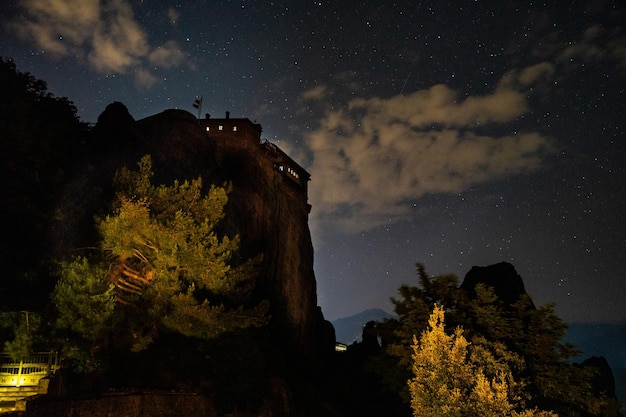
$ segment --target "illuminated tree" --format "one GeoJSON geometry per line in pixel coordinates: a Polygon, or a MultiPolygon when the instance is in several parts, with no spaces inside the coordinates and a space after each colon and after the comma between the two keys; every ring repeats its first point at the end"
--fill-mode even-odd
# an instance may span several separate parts
{"type": "Polygon", "coordinates": [[[98,227],[102,240],[99,251],[87,259],[81,258],[62,264],[59,282],[54,293],[54,301],[59,313],[58,328],[67,330],[100,347],[109,345],[128,346],[134,351],[143,350],[151,344],[161,331],[173,331],[187,336],[209,339],[228,331],[265,324],[266,304],[250,305],[247,297],[252,289],[259,259],[241,262],[236,257],[239,242],[238,237],[218,237],[215,228],[223,216],[228,192],[226,188],[213,186],[204,194],[201,178],[170,185],[152,186],[152,161],[146,156],[138,164],[138,171],[120,170],[114,180],[118,191],[114,213],[99,220],[98,227]]]}
{"type": "Polygon", "coordinates": [[[410,398],[405,382],[409,377],[413,359],[412,345],[413,335],[422,334],[428,321],[428,311],[441,304],[446,306],[446,317],[452,328],[462,326],[465,339],[471,343],[473,355],[485,355],[481,361],[487,379],[497,377],[499,371],[505,370],[510,373],[517,383],[510,387],[514,397],[519,397],[529,407],[552,410],[557,414],[575,417],[602,416],[619,416],[619,403],[607,393],[597,392],[591,385],[594,369],[575,365],[570,360],[579,354],[572,345],[561,342],[567,326],[556,314],[552,304],[535,307],[529,295],[521,293],[518,301],[506,305],[496,294],[493,288],[479,283],[469,295],[457,287],[457,279],[454,275],[427,276],[423,266],[418,264],[419,286],[404,286],[400,288],[400,299],[392,299],[398,319],[378,323],[378,333],[383,340],[384,354],[372,359],[373,366],[386,382],[408,402],[410,398]]]}
{"type": "Polygon", "coordinates": [[[433,311],[429,319],[429,329],[422,334],[419,340],[413,337],[413,378],[408,381],[411,394],[411,406],[415,417],[465,416],[496,417],[506,416],[545,417],[556,416],[552,413],[536,410],[523,410],[521,400],[515,393],[516,384],[506,363],[499,363],[495,357],[481,347],[475,349],[463,335],[463,330],[458,326],[452,335],[446,334],[444,327],[444,309],[438,306],[433,311]]]}

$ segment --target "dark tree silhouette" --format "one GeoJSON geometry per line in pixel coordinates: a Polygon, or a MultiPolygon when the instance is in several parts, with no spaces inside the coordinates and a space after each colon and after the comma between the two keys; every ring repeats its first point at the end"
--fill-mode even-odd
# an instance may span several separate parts
{"type": "Polygon", "coordinates": [[[38,309],[47,298],[54,285],[48,274],[50,260],[56,249],[56,242],[51,233],[53,222],[62,220],[63,212],[55,212],[55,207],[66,183],[82,160],[80,143],[86,130],[86,125],[80,122],[76,115],[76,108],[67,98],[55,96],[47,91],[47,84],[30,74],[18,71],[16,64],[10,59],[0,58],[0,152],[0,188],[2,192],[2,203],[0,207],[0,268],[3,272],[3,278],[0,282],[0,308],[5,310],[28,309],[38,309]]]}

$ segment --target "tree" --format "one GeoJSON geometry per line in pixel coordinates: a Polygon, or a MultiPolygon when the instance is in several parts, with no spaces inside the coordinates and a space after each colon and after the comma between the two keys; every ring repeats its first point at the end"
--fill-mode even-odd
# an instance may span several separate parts
{"type": "Polygon", "coordinates": [[[52,237],[53,224],[57,221],[55,210],[67,183],[74,174],[77,167],[82,165],[81,142],[86,130],[86,124],[81,123],[76,115],[76,107],[67,98],[55,96],[47,91],[47,84],[30,74],[18,71],[16,64],[12,60],[0,58],[0,153],[0,188],[2,192],[2,203],[0,207],[0,267],[5,278],[0,283],[0,309],[15,311],[25,310],[38,311],[47,301],[54,284],[49,275],[50,263],[59,242],[52,237]]]}
{"type": "Polygon", "coordinates": [[[423,332],[419,340],[414,335],[412,344],[413,356],[412,368],[414,376],[408,383],[411,394],[411,406],[415,417],[466,416],[494,417],[509,416],[543,417],[556,416],[552,413],[535,409],[529,410],[523,409],[521,400],[515,393],[516,383],[508,366],[482,348],[479,353],[466,339],[461,328],[457,327],[452,335],[446,334],[444,327],[444,309],[440,306],[436,306],[429,318],[429,329],[423,332]]]}
{"type": "Polygon", "coordinates": [[[551,304],[535,307],[529,295],[523,293],[516,302],[507,306],[496,296],[493,288],[478,283],[473,298],[460,298],[459,305],[471,341],[485,340],[492,344],[499,343],[506,347],[507,356],[501,358],[511,366],[516,379],[524,383],[525,394],[532,398],[532,404],[543,409],[552,409],[561,415],[586,417],[591,416],[619,416],[617,401],[602,393],[594,391],[591,383],[594,369],[575,366],[571,360],[581,354],[572,344],[562,342],[567,326],[555,311],[555,305],[551,304]]]}
{"type": "Polygon", "coordinates": [[[457,302],[458,294],[458,278],[452,274],[446,274],[433,277],[428,275],[423,264],[417,263],[417,269],[419,286],[415,286],[403,285],[398,289],[401,299],[391,298],[395,312],[398,316],[404,328],[411,334],[418,334],[424,329],[430,313],[434,305],[441,304],[446,305],[449,309],[454,308],[457,302]],[[419,328],[419,332],[414,332],[419,328]]]}
{"type": "Polygon", "coordinates": [[[377,324],[378,332],[383,341],[384,354],[372,359],[373,367],[391,387],[408,401],[410,396],[403,381],[408,379],[407,373],[411,368],[413,335],[420,334],[425,330],[429,311],[441,304],[446,305],[446,315],[453,328],[460,326],[464,329],[464,337],[471,343],[473,355],[483,355],[494,360],[481,360],[492,379],[504,363],[515,380],[514,395],[524,401],[530,407],[553,410],[557,414],[577,417],[600,416],[619,416],[619,405],[616,399],[594,390],[591,384],[594,370],[574,365],[570,360],[579,354],[575,347],[561,342],[567,326],[555,313],[553,304],[535,307],[529,295],[523,293],[515,303],[506,304],[498,298],[493,288],[478,283],[470,295],[458,287],[456,277],[452,275],[428,276],[423,266],[418,264],[419,286],[404,286],[399,289],[400,299],[392,299],[398,319],[377,324]]]}
{"type": "Polygon", "coordinates": [[[41,315],[30,311],[20,311],[18,312],[0,312],[0,329],[5,329],[5,333],[11,333],[2,337],[2,332],[0,332],[0,342],[4,352],[8,354],[14,361],[23,361],[29,358],[32,354],[35,347],[41,344],[41,338],[38,332],[41,326],[41,315]]]}
{"type": "Polygon", "coordinates": [[[416,266],[419,286],[402,285],[399,289],[399,298],[391,298],[397,319],[389,319],[376,325],[376,330],[381,339],[385,354],[370,359],[368,367],[380,375],[384,382],[406,402],[410,402],[410,395],[405,382],[411,375],[412,354],[411,347],[413,335],[420,334],[426,329],[430,313],[436,305],[456,306],[458,297],[458,278],[452,274],[446,274],[435,276],[428,276],[424,264],[418,263],[416,266]]]}
{"type": "Polygon", "coordinates": [[[80,258],[60,264],[60,278],[53,296],[59,315],[56,325],[99,349],[112,345],[118,347],[129,346],[132,351],[139,351],[148,347],[162,331],[171,331],[192,337],[209,339],[229,331],[265,324],[266,304],[253,305],[248,298],[256,279],[258,258],[243,262],[237,258],[239,237],[217,236],[215,228],[223,217],[228,188],[212,186],[204,193],[201,178],[170,185],[154,186],[151,159],[146,155],[138,164],[138,171],[121,169],[114,180],[118,192],[113,213],[98,220],[98,229],[102,239],[99,250],[88,258],[80,258]]]}

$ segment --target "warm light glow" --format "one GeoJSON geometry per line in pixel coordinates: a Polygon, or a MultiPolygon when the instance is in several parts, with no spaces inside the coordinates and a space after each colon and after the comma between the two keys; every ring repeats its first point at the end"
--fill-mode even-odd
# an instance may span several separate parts
{"type": "Polygon", "coordinates": [[[346,352],[347,350],[347,345],[346,345],[342,343],[336,343],[335,346],[335,351],[338,352],[346,352]]]}

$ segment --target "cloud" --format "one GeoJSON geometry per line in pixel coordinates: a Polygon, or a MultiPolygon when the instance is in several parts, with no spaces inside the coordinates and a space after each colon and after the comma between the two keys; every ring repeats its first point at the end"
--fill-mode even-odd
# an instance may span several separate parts
{"type": "Polygon", "coordinates": [[[522,87],[528,87],[536,83],[542,78],[549,78],[555,73],[555,68],[553,64],[547,62],[543,62],[523,69],[518,73],[517,78],[519,82],[522,87]]]}
{"type": "Polygon", "coordinates": [[[40,48],[58,56],[64,56],[79,52],[75,44],[82,44],[85,38],[90,36],[99,18],[99,0],[69,0],[65,1],[53,0],[22,0],[21,5],[24,12],[23,18],[11,25],[23,39],[32,39],[40,48]]]}
{"type": "Polygon", "coordinates": [[[581,67],[587,64],[603,65],[606,69],[615,69],[620,77],[626,77],[626,31],[623,24],[626,14],[623,10],[611,6],[610,2],[587,2],[588,14],[592,22],[587,26],[576,36],[566,36],[564,31],[555,29],[552,25],[547,24],[550,20],[548,15],[534,17],[534,21],[544,21],[537,25],[539,36],[526,38],[532,45],[533,56],[538,59],[551,62],[559,68],[559,73],[566,75],[579,71],[581,67]]]}
{"type": "Polygon", "coordinates": [[[137,68],[135,71],[135,80],[138,86],[145,88],[149,88],[153,85],[158,81],[157,77],[153,75],[150,71],[144,68],[137,68]]]}
{"type": "Polygon", "coordinates": [[[88,59],[98,71],[105,72],[111,71],[121,73],[125,73],[130,67],[136,67],[140,65],[140,59],[148,53],[149,49],[147,41],[147,35],[134,19],[131,6],[120,0],[114,0],[109,3],[108,7],[101,11],[104,19],[100,20],[94,29],[93,36],[88,40],[91,40],[91,52],[88,59]]]}
{"type": "Polygon", "coordinates": [[[302,98],[305,100],[320,100],[325,98],[327,93],[327,87],[322,85],[320,85],[307,90],[302,93],[302,98]]]}
{"type": "Polygon", "coordinates": [[[178,66],[185,59],[185,55],[179,46],[175,41],[169,41],[164,44],[156,48],[148,55],[148,59],[151,64],[165,68],[170,68],[178,66]]]}
{"type": "Polygon", "coordinates": [[[180,17],[180,13],[177,10],[173,8],[169,8],[167,12],[168,19],[170,23],[172,26],[176,26],[180,17]]]}
{"type": "Polygon", "coordinates": [[[186,56],[176,42],[170,41],[158,47],[150,45],[146,31],[136,20],[130,3],[125,0],[22,0],[20,4],[23,12],[21,18],[17,21],[13,22],[12,26],[23,39],[32,41],[40,48],[53,56],[60,58],[74,56],[78,58],[85,58],[94,70],[101,73],[134,74],[137,84],[143,87],[149,87],[158,79],[149,68],[156,66],[167,69],[183,65],[186,56]]]}
{"type": "Polygon", "coordinates": [[[510,121],[526,112],[526,102],[525,95],[518,91],[506,89],[496,90],[493,94],[486,96],[469,97],[463,100],[459,98],[457,93],[445,85],[436,85],[428,89],[419,91],[407,96],[402,95],[386,99],[375,98],[371,99],[353,99],[348,106],[348,110],[368,114],[364,122],[374,124],[370,128],[394,120],[403,121],[415,128],[422,128],[437,124],[449,127],[454,126],[464,126],[468,124],[510,121]]]}
{"type": "MultiPolygon", "coordinates": [[[[409,95],[386,98],[357,98],[350,101],[345,109],[328,111],[317,129],[305,137],[314,160],[309,168],[313,179],[310,189],[310,198],[314,208],[315,220],[351,232],[366,230],[408,215],[410,203],[429,193],[459,193],[475,185],[538,169],[543,166],[546,157],[556,150],[552,140],[536,132],[499,135],[485,134],[485,127],[497,127],[513,121],[528,111],[525,95],[503,83],[488,95],[463,97],[445,85],[436,85],[409,95]]],[[[535,76],[549,70],[544,66],[516,73],[516,84],[528,82],[535,76]]]]}

